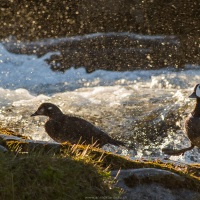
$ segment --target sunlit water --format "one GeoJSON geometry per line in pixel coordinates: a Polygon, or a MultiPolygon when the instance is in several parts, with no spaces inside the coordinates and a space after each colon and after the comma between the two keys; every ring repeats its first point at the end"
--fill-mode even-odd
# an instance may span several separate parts
{"type": "MultiPolygon", "coordinates": [[[[172,68],[168,69],[152,70],[141,70],[129,72],[111,72],[102,70],[98,70],[88,75],[83,67],[77,69],[71,68],[64,73],[58,72],[53,72],[45,61],[49,57],[60,52],[55,52],[49,53],[39,58],[33,55],[18,55],[10,53],[0,43],[0,102],[1,106],[0,113],[1,126],[17,131],[22,134],[30,136],[35,140],[51,140],[44,130],[44,124],[47,119],[46,117],[39,117],[31,118],[30,116],[42,102],[50,102],[54,103],[60,107],[64,113],[68,113],[83,117],[99,127],[113,137],[126,142],[130,149],[115,147],[111,145],[106,145],[104,149],[124,155],[128,155],[132,158],[151,157],[165,157],[162,153],[161,149],[167,145],[171,147],[180,148],[185,147],[190,145],[188,139],[184,136],[183,127],[184,118],[189,114],[193,107],[195,102],[188,99],[189,94],[191,93],[195,85],[200,82],[200,67],[187,65],[185,70],[178,71],[172,68]]],[[[174,156],[169,158],[179,161],[188,162],[199,162],[199,150],[196,148],[182,156],[174,156]]]]}

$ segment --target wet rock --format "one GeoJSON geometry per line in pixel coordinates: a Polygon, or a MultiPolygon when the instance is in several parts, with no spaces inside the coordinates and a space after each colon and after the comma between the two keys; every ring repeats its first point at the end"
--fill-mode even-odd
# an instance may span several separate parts
{"type": "MultiPolygon", "coordinates": [[[[62,56],[51,59],[52,69],[57,67],[52,63],[62,63],[62,71],[71,66],[85,66],[89,72],[95,70],[94,67],[112,70],[129,70],[134,68],[135,64],[141,68],[150,68],[165,66],[174,66],[178,67],[188,63],[199,63],[199,29],[198,0],[187,0],[183,3],[178,1],[172,0],[170,2],[164,1],[151,1],[125,0],[96,0],[62,1],[58,3],[56,0],[42,1],[27,1],[23,0],[17,1],[9,1],[3,0],[0,6],[1,14],[0,24],[2,28],[0,39],[10,36],[16,37],[16,42],[19,40],[40,40],[44,38],[58,38],[77,35],[83,35],[93,33],[116,32],[114,33],[126,32],[150,35],[180,35],[179,49],[175,44],[174,48],[169,48],[168,42],[161,42],[158,47],[156,43],[149,45],[149,48],[145,48],[142,43],[136,41],[136,46],[129,45],[129,38],[119,38],[117,40],[105,37],[99,39],[103,42],[95,41],[91,42],[91,47],[87,43],[84,49],[73,41],[72,49],[61,45],[59,49],[63,49],[62,56]],[[127,48],[116,48],[116,46],[123,43],[127,43],[127,48]]],[[[36,52],[33,48],[32,54],[36,52]]],[[[26,49],[21,49],[25,53],[26,49]]]]}
{"type": "Polygon", "coordinates": [[[1,141],[2,140],[7,141],[11,140],[9,141],[14,141],[12,140],[17,141],[21,141],[21,138],[16,136],[10,135],[0,134],[1,141]]]}
{"type": "Polygon", "coordinates": [[[36,42],[26,42],[4,43],[5,47],[11,52],[23,54],[36,54],[41,56],[49,52],[60,52],[60,55],[52,55],[50,59],[47,60],[53,70],[58,71],[63,71],[63,72],[72,66],[78,67],[83,66],[86,68],[87,72],[91,72],[97,69],[115,70],[120,71],[140,69],[145,66],[150,69],[171,66],[178,62],[180,47],[178,38],[174,36],[149,36],[139,35],[132,33],[102,33],[100,34],[92,34],[85,36],[68,37],[54,40],[45,40],[40,43],[36,42]],[[169,57],[169,56],[173,51],[173,56],[169,57]]]}
{"type": "Polygon", "coordinates": [[[0,151],[3,152],[7,152],[8,151],[7,148],[3,147],[5,146],[0,145],[0,151]]]}
{"type": "Polygon", "coordinates": [[[182,2],[174,0],[168,1],[142,1],[136,0],[99,0],[95,1],[91,0],[86,0],[72,1],[68,0],[59,2],[55,0],[43,1],[28,1],[22,0],[18,1],[6,0],[2,0],[0,6],[2,18],[1,18],[0,23],[2,30],[0,36],[16,35],[20,39],[31,39],[47,37],[62,37],[68,35],[86,34],[93,32],[112,32],[116,31],[120,32],[124,31],[129,32],[134,32],[146,34],[188,34],[198,34],[198,25],[199,21],[198,14],[198,0],[186,0],[182,2]]]}
{"type": "Polygon", "coordinates": [[[116,177],[118,181],[116,185],[124,190],[124,195],[123,193],[122,198],[137,200],[141,199],[148,200],[162,199],[163,200],[186,200],[190,199],[193,200],[200,199],[200,193],[190,190],[186,188],[182,187],[185,181],[185,178],[179,175],[169,171],[159,169],[151,168],[146,168],[142,169],[132,169],[117,171],[112,171],[111,176],[116,177]]]}
{"type": "Polygon", "coordinates": [[[38,141],[28,139],[24,139],[17,136],[2,134],[0,134],[0,145],[1,143],[4,147],[4,148],[8,147],[8,149],[16,151],[26,152],[35,151],[42,151],[40,150],[47,152],[52,151],[56,152],[60,150],[62,146],[63,145],[58,143],[52,142],[40,141],[36,140],[38,141]]]}

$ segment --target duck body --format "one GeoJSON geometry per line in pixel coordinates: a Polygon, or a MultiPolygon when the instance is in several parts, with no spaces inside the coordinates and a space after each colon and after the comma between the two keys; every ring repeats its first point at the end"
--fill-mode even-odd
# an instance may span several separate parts
{"type": "Polygon", "coordinates": [[[200,148],[200,98],[196,98],[196,104],[194,109],[190,115],[186,118],[185,123],[185,131],[186,135],[194,146],[196,146],[200,148]]]}
{"type": "Polygon", "coordinates": [[[120,145],[124,146],[124,143],[120,141],[116,140],[112,138],[107,134],[89,122],[81,118],[75,116],[63,114],[61,110],[55,105],[50,103],[43,103],[38,109],[32,116],[40,115],[44,115],[49,117],[49,119],[46,123],[45,125],[45,129],[48,134],[51,138],[57,142],[62,143],[67,141],[73,144],[82,144],[80,143],[87,144],[94,144],[94,143],[100,147],[108,143],[119,146],[120,145]]]}
{"type": "Polygon", "coordinates": [[[185,120],[184,126],[186,135],[190,141],[192,146],[179,150],[163,149],[162,151],[166,154],[171,155],[179,155],[183,154],[187,151],[193,149],[196,145],[196,147],[200,148],[200,84],[197,84],[194,89],[193,93],[188,97],[196,99],[196,104],[194,109],[185,120]]]}

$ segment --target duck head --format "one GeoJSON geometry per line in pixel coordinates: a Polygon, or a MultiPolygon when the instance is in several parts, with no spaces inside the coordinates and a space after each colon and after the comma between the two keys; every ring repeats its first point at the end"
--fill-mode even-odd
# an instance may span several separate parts
{"type": "Polygon", "coordinates": [[[36,116],[40,115],[47,116],[51,118],[52,118],[58,115],[62,114],[62,111],[55,105],[51,103],[42,103],[39,107],[36,112],[31,115],[32,116],[36,116]]]}
{"type": "Polygon", "coordinates": [[[193,98],[200,99],[200,84],[197,84],[194,89],[193,93],[189,96],[189,98],[193,98]]]}

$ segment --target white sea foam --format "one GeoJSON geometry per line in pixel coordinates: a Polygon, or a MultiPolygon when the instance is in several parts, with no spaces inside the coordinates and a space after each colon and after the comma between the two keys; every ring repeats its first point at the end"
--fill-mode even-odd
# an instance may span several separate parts
{"type": "Polygon", "coordinates": [[[26,89],[31,92],[38,94],[49,94],[66,91],[67,90],[72,90],[83,87],[102,86],[121,85],[125,85],[134,84],[138,87],[142,86],[153,88],[185,88],[192,87],[198,82],[200,82],[200,68],[196,66],[196,69],[189,69],[182,71],[177,71],[173,69],[147,70],[138,70],[131,72],[116,72],[101,70],[97,70],[93,73],[87,74],[83,67],[77,69],[71,68],[64,73],[58,72],[53,72],[45,61],[48,58],[53,54],[57,53],[49,53],[39,58],[35,56],[31,55],[18,55],[10,53],[6,50],[2,44],[0,44],[0,87],[13,90],[14,89],[22,88],[26,89]]]}

